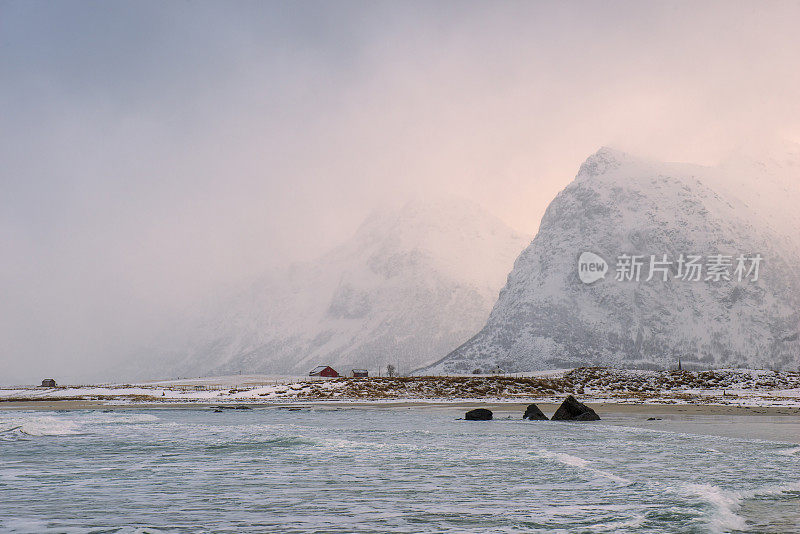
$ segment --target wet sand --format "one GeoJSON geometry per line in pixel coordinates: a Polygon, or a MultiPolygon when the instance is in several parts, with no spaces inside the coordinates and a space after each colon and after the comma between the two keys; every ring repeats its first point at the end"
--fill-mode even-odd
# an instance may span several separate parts
{"type": "MultiPolygon", "coordinates": [[[[123,403],[105,400],[77,400],[6,401],[0,402],[0,410],[70,410],[93,409],[133,410],[138,409],[204,409],[220,405],[226,406],[245,405],[255,408],[327,407],[332,408],[344,408],[353,407],[387,409],[430,409],[456,411],[461,411],[477,408],[487,408],[500,415],[504,415],[522,413],[530,402],[534,402],[547,414],[555,412],[559,404],[531,401],[523,402],[471,401],[432,401],[410,400],[386,401],[303,401],[272,403],[239,401],[235,403],[225,402],[137,402],[123,403]]],[[[686,415],[789,416],[800,417],[800,408],[788,407],[747,407],[724,405],[684,404],[663,404],[595,403],[586,399],[579,399],[594,409],[601,417],[605,414],[659,415],[686,415]]]]}

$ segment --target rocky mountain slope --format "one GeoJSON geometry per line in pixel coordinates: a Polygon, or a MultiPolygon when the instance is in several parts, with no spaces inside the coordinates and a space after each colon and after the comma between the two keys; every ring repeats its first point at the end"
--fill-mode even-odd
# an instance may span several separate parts
{"type": "Polygon", "coordinates": [[[304,374],[319,364],[330,365],[343,373],[355,368],[367,368],[373,374],[391,364],[403,371],[429,364],[459,345],[483,325],[517,255],[529,242],[529,238],[517,233],[480,208],[457,198],[412,202],[397,211],[375,213],[366,220],[351,239],[313,262],[294,265],[282,272],[270,274],[213,308],[201,322],[190,327],[184,345],[168,358],[179,362],[162,374],[176,376],[220,375],[237,373],[304,374]]]}
{"type": "Polygon", "coordinates": [[[485,326],[475,336],[440,361],[419,373],[460,373],[498,368],[508,372],[595,365],[636,368],[669,368],[677,365],[679,358],[686,367],[744,367],[796,369],[800,363],[799,319],[800,285],[796,236],[798,166],[795,161],[723,165],[716,168],[645,161],[605,147],[585,161],[574,181],[551,202],[543,218],[537,236],[517,260],[485,326]],[[584,251],[598,256],[596,281],[587,284],[579,277],[578,262],[584,251]],[[701,256],[699,281],[686,265],[689,256],[701,256]],[[638,282],[627,264],[642,263],[638,282]],[[600,272],[603,259],[607,263],[605,277],[600,272]],[[759,262],[759,277],[750,269],[759,262]],[[739,255],[745,268],[737,273],[739,255]],[[656,262],[650,278],[651,255],[656,262]]]}

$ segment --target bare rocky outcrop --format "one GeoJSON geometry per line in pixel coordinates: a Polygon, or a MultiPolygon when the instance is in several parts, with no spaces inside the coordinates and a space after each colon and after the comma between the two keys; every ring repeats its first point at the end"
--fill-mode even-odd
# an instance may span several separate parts
{"type": "Polygon", "coordinates": [[[492,420],[493,414],[491,410],[486,409],[482,408],[478,408],[467,412],[464,418],[465,420],[480,421],[492,420]]]}
{"type": "Polygon", "coordinates": [[[523,416],[523,419],[532,420],[530,421],[539,420],[548,420],[548,419],[536,404],[530,404],[526,409],[523,416]]]}
{"type": "Polygon", "coordinates": [[[569,395],[562,403],[552,417],[552,421],[595,421],[601,419],[594,410],[579,402],[574,396],[569,395]]]}

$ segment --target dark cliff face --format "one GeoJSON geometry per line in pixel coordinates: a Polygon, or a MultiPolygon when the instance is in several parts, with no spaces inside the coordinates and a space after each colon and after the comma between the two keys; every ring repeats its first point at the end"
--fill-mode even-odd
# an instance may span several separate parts
{"type": "Polygon", "coordinates": [[[589,365],[602,365],[641,368],[660,368],[674,366],[679,358],[688,366],[794,368],[799,365],[798,321],[799,287],[796,252],[778,245],[786,240],[774,234],[761,215],[710,183],[719,183],[716,170],[697,166],[645,162],[605,148],[587,160],[574,181],[552,201],[530,246],[521,254],[483,330],[427,371],[431,372],[467,372],[477,368],[501,368],[509,372],[589,365]],[[606,276],[587,285],[579,277],[578,260],[583,252],[592,252],[607,262],[606,276]],[[643,257],[639,280],[616,280],[617,269],[624,255],[643,257]],[[685,262],[691,256],[701,256],[701,280],[688,279],[685,262]],[[716,254],[732,264],[718,268],[730,278],[708,279],[716,254]],[[761,257],[758,280],[748,271],[758,253],[761,257]],[[742,281],[735,271],[739,255],[744,256],[742,281]],[[651,255],[665,264],[654,264],[653,278],[649,280],[651,255]]]}

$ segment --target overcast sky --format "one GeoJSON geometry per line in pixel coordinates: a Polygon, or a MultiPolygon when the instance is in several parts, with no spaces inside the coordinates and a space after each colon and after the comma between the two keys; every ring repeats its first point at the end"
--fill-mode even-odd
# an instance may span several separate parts
{"type": "Polygon", "coordinates": [[[407,196],[456,193],[480,204],[520,231],[534,233],[548,201],[571,180],[583,160],[603,144],[662,159],[713,164],[733,151],[778,139],[800,140],[800,2],[356,2],[0,1],[0,383],[37,377],[46,370],[86,369],[119,355],[121,346],[136,342],[182,306],[209,291],[276,265],[311,257],[347,237],[371,209],[407,196]]]}

